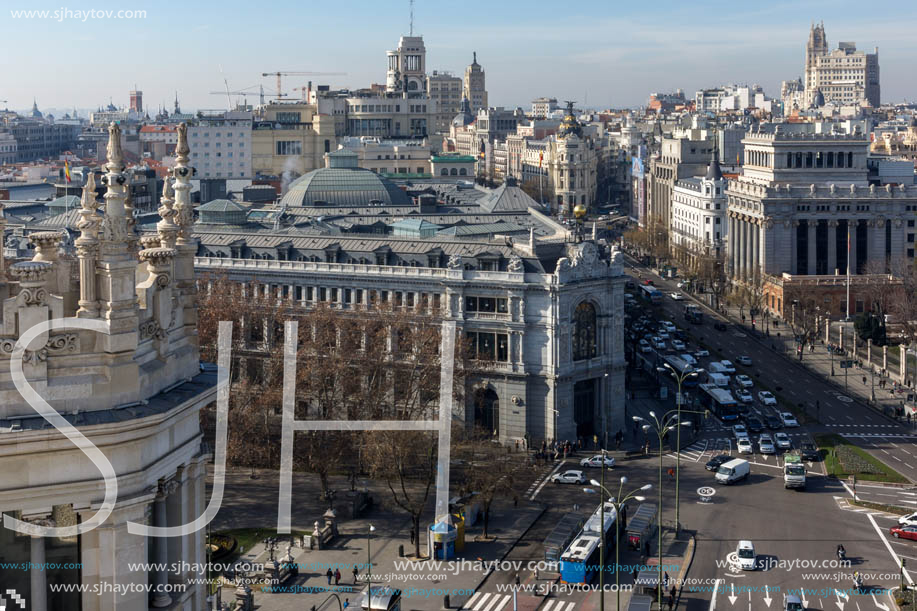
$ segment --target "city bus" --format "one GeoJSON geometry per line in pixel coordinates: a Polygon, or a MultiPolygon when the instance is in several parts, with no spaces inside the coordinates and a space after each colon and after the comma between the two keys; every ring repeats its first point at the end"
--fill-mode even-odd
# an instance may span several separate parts
{"type": "Polygon", "coordinates": [[[706,383],[699,385],[699,399],[704,408],[708,409],[713,415],[723,422],[733,422],[738,420],[739,416],[737,402],[728,390],[720,388],[713,384],[706,383]]]}
{"type": "Polygon", "coordinates": [[[655,287],[651,285],[647,285],[643,284],[645,285],[640,285],[641,295],[648,300],[654,305],[659,305],[662,301],[662,293],[655,287]]]}
{"type": "Polygon", "coordinates": [[[600,564],[599,543],[604,537],[606,548],[605,560],[607,565],[615,550],[616,544],[616,513],[613,502],[605,502],[604,513],[604,525],[602,521],[602,509],[601,504],[586,522],[580,534],[569,546],[561,557],[560,566],[561,580],[566,583],[576,583],[585,584],[590,583],[595,575],[600,564]]]}

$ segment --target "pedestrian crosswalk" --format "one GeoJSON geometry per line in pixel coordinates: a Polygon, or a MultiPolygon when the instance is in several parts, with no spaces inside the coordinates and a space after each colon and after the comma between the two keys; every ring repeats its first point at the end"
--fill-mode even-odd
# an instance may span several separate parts
{"type": "Polygon", "coordinates": [[[830,423],[826,425],[830,428],[845,428],[843,429],[852,428],[893,428],[897,429],[901,428],[901,425],[888,423],[889,424],[840,424],[830,423]]]}
{"type": "MultiPolygon", "coordinates": [[[[512,607],[512,594],[476,592],[461,608],[461,611],[509,611],[512,607]]],[[[574,611],[577,603],[565,600],[555,599],[550,599],[545,601],[538,609],[538,611],[574,611]]],[[[531,608],[538,604],[537,599],[533,604],[531,608]]],[[[532,596],[527,591],[525,595],[532,596]]],[[[521,596],[522,592],[518,594],[521,596]]]]}
{"type": "Polygon", "coordinates": [[[541,608],[539,611],[573,611],[576,604],[575,602],[571,602],[555,599],[547,601],[541,608]]]}

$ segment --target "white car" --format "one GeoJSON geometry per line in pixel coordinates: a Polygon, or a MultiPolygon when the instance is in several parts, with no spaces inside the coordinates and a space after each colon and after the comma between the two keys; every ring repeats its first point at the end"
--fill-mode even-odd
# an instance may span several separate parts
{"type": "Polygon", "coordinates": [[[766,406],[777,406],[777,401],[773,394],[768,391],[759,391],[758,394],[758,398],[761,403],[766,406]]]}
{"type": "Polygon", "coordinates": [[[747,430],[745,426],[741,424],[735,424],[732,428],[734,434],[737,439],[742,438],[747,438],[748,434],[747,430]]]}
{"type": "Polygon", "coordinates": [[[751,388],[754,384],[752,380],[749,376],[742,374],[736,376],[736,380],[737,384],[743,388],[751,388]]]}
{"type": "Polygon", "coordinates": [[[740,402],[744,404],[749,404],[753,403],[753,395],[747,390],[743,388],[738,388],[735,392],[736,399],[740,402]]]}
{"type": "MultiPolygon", "coordinates": [[[[680,358],[690,365],[696,365],[697,361],[693,356],[687,353],[679,354],[679,358],[680,358]]],[[[674,347],[674,341],[673,344],[674,347]]]]}
{"type": "MultiPolygon", "coordinates": [[[[594,455],[594,456],[582,459],[579,466],[586,467],[600,468],[602,465],[602,455],[594,455]]],[[[614,467],[615,461],[613,457],[605,455],[605,467],[608,468],[614,467]]]]}
{"type": "Polygon", "coordinates": [[[666,350],[666,345],[664,340],[662,339],[657,339],[654,343],[654,347],[658,350],[666,350]]]}
{"type": "Polygon", "coordinates": [[[662,321],[661,324],[669,333],[673,333],[677,330],[675,324],[670,321],[662,321]]]}
{"type": "Polygon", "coordinates": [[[670,295],[671,299],[676,301],[680,301],[684,299],[684,296],[679,292],[672,292],[670,295]]]}
{"type": "Polygon", "coordinates": [[[656,336],[658,338],[665,339],[669,339],[669,333],[663,328],[662,328],[657,331],[656,336]]]}
{"type": "Polygon", "coordinates": [[[673,339],[671,343],[672,345],[673,350],[682,351],[686,349],[686,347],[683,341],[677,339],[673,339]]]}
{"type": "Polygon", "coordinates": [[[645,340],[641,339],[639,343],[639,348],[640,352],[645,353],[649,353],[652,349],[649,343],[645,340]]]}
{"type": "Polygon", "coordinates": [[[705,349],[701,348],[694,352],[694,356],[698,358],[709,357],[710,355],[709,351],[705,349]]]}
{"type": "Polygon", "coordinates": [[[743,355],[736,358],[736,361],[740,364],[744,366],[752,366],[753,363],[751,358],[749,356],[743,355]]]}
{"type": "Polygon", "coordinates": [[[751,441],[748,437],[741,437],[737,439],[736,447],[739,453],[744,454],[753,454],[754,452],[753,445],[751,441]]]}
{"type": "Polygon", "coordinates": [[[917,526],[917,512],[915,512],[910,514],[900,517],[898,521],[899,525],[904,526],[917,526]]]}
{"type": "Polygon", "coordinates": [[[582,471],[570,470],[562,473],[557,473],[551,477],[551,481],[555,483],[576,484],[585,484],[587,480],[582,471]]]}
{"type": "Polygon", "coordinates": [[[793,414],[789,412],[781,412],[779,415],[785,427],[799,427],[799,423],[793,414]]]}
{"type": "Polygon", "coordinates": [[[762,434],[759,438],[758,443],[759,449],[762,454],[774,454],[776,451],[773,440],[769,434],[762,434]]]}
{"type": "Polygon", "coordinates": [[[748,540],[739,541],[737,549],[737,557],[739,565],[742,570],[755,570],[756,566],[756,554],[752,542],[748,540]]]}
{"type": "Polygon", "coordinates": [[[774,438],[776,445],[779,449],[789,450],[792,446],[791,440],[787,434],[782,432],[778,432],[774,434],[774,438]]]}
{"type": "Polygon", "coordinates": [[[736,372],[735,367],[731,361],[727,360],[723,360],[719,362],[723,367],[725,372],[730,374],[734,374],[736,372]]]}

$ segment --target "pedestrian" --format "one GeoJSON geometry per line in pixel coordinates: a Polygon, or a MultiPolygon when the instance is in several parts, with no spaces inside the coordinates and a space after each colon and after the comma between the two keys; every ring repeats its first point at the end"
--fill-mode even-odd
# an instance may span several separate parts
{"type": "MultiPolygon", "coordinates": [[[[345,598],[345,600],[342,606],[342,608],[347,608],[349,605],[349,599],[347,598],[345,598]]],[[[671,604],[670,607],[671,609],[671,604]]]]}
{"type": "Polygon", "coordinates": [[[867,378],[868,377],[864,376],[862,378],[863,385],[865,386],[867,382],[867,378]]]}
{"type": "Polygon", "coordinates": [[[636,582],[638,574],[637,568],[634,568],[631,574],[634,581],[635,582],[636,582]]]}
{"type": "Polygon", "coordinates": [[[326,574],[328,585],[332,585],[331,584],[334,574],[330,567],[326,570],[326,574]]]}
{"type": "Polygon", "coordinates": [[[341,578],[341,574],[339,569],[336,569],[334,573],[335,585],[338,586],[341,578]]]}
{"type": "Polygon", "coordinates": [[[353,576],[353,583],[356,584],[358,580],[358,568],[355,564],[352,570],[353,576]]]}
{"type": "Polygon", "coordinates": [[[677,595],[677,587],[674,583],[671,589],[670,594],[670,595],[673,600],[673,602],[677,595]]]}
{"type": "Polygon", "coordinates": [[[514,508],[518,506],[518,496],[514,495],[513,501],[514,503],[514,508]]]}
{"type": "Polygon", "coordinates": [[[669,611],[672,611],[674,604],[674,598],[670,596],[668,599],[668,607],[669,611]]]}
{"type": "Polygon", "coordinates": [[[414,545],[415,539],[414,534],[414,530],[415,529],[411,528],[410,533],[410,541],[411,545],[414,545]]]}
{"type": "Polygon", "coordinates": [[[515,451],[518,452],[519,452],[519,440],[515,440],[515,451]]]}
{"type": "Polygon", "coordinates": [[[515,580],[515,585],[518,586],[520,585],[520,578],[518,572],[515,574],[514,582],[515,580]]]}
{"type": "Polygon", "coordinates": [[[646,541],[644,545],[645,556],[649,557],[650,555],[650,545],[649,541],[646,541]]]}
{"type": "Polygon", "coordinates": [[[674,479],[675,477],[675,469],[671,467],[667,470],[667,475],[668,473],[669,477],[674,479]]]}
{"type": "Polygon", "coordinates": [[[534,569],[534,579],[535,581],[539,580],[539,570],[537,566],[534,569]]]}

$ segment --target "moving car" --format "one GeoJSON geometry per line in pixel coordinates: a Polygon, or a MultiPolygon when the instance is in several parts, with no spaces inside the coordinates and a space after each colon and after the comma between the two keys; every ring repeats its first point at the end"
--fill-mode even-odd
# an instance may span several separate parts
{"type": "Polygon", "coordinates": [[[752,454],[754,451],[753,446],[751,440],[747,437],[739,437],[736,444],[738,452],[744,454],[752,454]]]}
{"type": "Polygon", "coordinates": [[[913,540],[917,540],[917,526],[896,526],[889,529],[893,537],[913,540]]]}
{"type": "Polygon", "coordinates": [[[671,299],[676,301],[680,301],[684,299],[684,296],[679,292],[672,292],[670,295],[671,299]]]}
{"type": "Polygon", "coordinates": [[[672,339],[671,344],[673,349],[678,351],[682,351],[686,349],[686,347],[683,341],[676,339],[672,339]]]}
{"type": "Polygon", "coordinates": [[[804,611],[803,605],[799,596],[794,594],[785,595],[784,604],[784,611],[804,611]]]}
{"type": "Polygon", "coordinates": [[[764,429],[763,423],[755,416],[750,416],[745,419],[745,423],[748,431],[751,433],[761,433],[764,429]]]}
{"type": "Polygon", "coordinates": [[[773,440],[769,434],[762,434],[759,438],[758,442],[759,450],[762,454],[774,454],[776,451],[773,440]]]}
{"type": "Polygon", "coordinates": [[[744,404],[749,404],[753,403],[753,395],[747,390],[743,388],[740,388],[735,391],[735,396],[738,401],[744,404]]]}
{"type": "Polygon", "coordinates": [[[657,338],[654,343],[654,348],[658,350],[664,350],[666,349],[666,345],[665,341],[661,338],[657,338]]]}
{"type": "MultiPolygon", "coordinates": [[[[579,464],[584,467],[589,467],[600,468],[602,465],[602,455],[594,455],[594,456],[582,459],[579,464]]],[[[613,457],[605,455],[605,467],[609,468],[614,467],[615,461],[613,457]]]]}
{"type": "Polygon", "coordinates": [[[777,430],[783,427],[782,420],[775,416],[770,414],[765,417],[765,423],[767,427],[772,430],[777,430]]]}
{"type": "Polygon", "coordinates": [[[661,324],[665,329],[667,331],[670,333],[675,333],[677,330],[676,326],[670,321],[665,320],[661,322],[661,324]]]}
{"type": "Polygon", "coordinates": [[[799,424],[795,417],[792,413],[788,412],[781,412],[780,417],[785,427],[799,427],[799,424]]]}
{"type": "Polygon", "coordinates": [[[705,349],[701,348],[694,352],[694,356],[697,358],[709,357],[710,355],[709,351],[705,349]]]}
{"type": "Polygon", "coordinates": [[[734,374],[736,372],[735,367],[731,361],[727,360],[723,360],[719,362],[724,368],[725,371],[730,374],[734,374]]]}
{"type": "Polygon", "coordinates": [[[748,476],[750,469],[748,461],[740,458],[736,458],[720,466],[716,473],[715,478],[717,482],[721,483],[730,484],[744,479],[748,476]]]}
{"type": "Polygon", "coordinates": [[[758,391],[758,398],[761,403],[766,406],[776,406],[777,404],[776,399],[772,393],[768,391],[758,391]]]}
{"type": "Polygon", "coordinates": [[[917,512],[913,512],[913,513],[900,517],[897,523],[902,526],[917,526],[917,512]]]}
{"type": "Polygon", "coordinates": [[[740,356],[735,359],[738,363],[744,366],[752,366],[752,360],[749,356],[743,355],[740,356]]]}
{"type": "Polygon", "coordinates": [[[706,470],[711,471],[717,471],[720,466],[725,463],[733,460],[733,457],[725,454],[723,454],[712,457],[705,465],[706,470]]]}
{"type": "Polygon", "coordinates": [[[778,432],[774,434],[774,438],[777,448],[786,450],[791,449],[792,445],[791,441],[789,437],[786,433],[778,432]]]}
{"type": "Polygon", "coordinates": [[[749,376],[742,374],[736,376],[736,382],[743,388],[749,388],[753,387],[754,383],[752,379],[749,376]]]}
{"type": "MultiPolygon", "coordinates": [[[[687,353],[684,353],[679,355],[681,359],[690,365],[696,365],[697,361],[694,356],[687,353]]],[[[673,344],[674,346],[674,341],[673,344]]]]}
{"type": "Polygon", "coordinates": [[[738,439],[742,437],[748,437],[748,432],[745,426],[741,424],[737,424],[732,427],[732,429],[735,437],[738,439]]]}
{"type": "Polygon", "coordinates": [[[668,331],[664,328],[660,327],[657,331],[656,334],[658,338],[665,339],[669,339],[669,335],[668,331]]]}
{"type": "Polygon", "coordinates": [[[742,540],[738,542],[737,555],[739,566],[742,570],[754,570],[756,567],[756,554],[752,542],[748,540],[742,540]]]}
{"type": "MultiPolygon", "coordinates": [[[[817,446],[812,441],[802,441],[799,446],[800,454],[803,460],[810,461],[818,461],[820,457],[817,446]]],[[[915,524],[917,524],[917,513],[915,513],[915,524]]]]}
{"type": "Polygon", "coordinates": [[[642,339],[639,342],[639,348],[640,352],[645,353],[649,353],[652,349],[650,345],[646,340],[642,339]]]}
{"type": "Polygon", "coordinates": [[[587,480],[582,471],[574,470],[570,470],[562,473],[557,473],[551,477],[551,481],[555,483],[576,484],[585,484],[587,480]]]}

